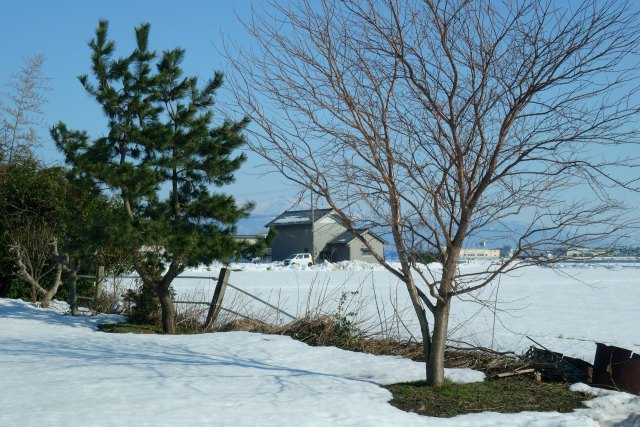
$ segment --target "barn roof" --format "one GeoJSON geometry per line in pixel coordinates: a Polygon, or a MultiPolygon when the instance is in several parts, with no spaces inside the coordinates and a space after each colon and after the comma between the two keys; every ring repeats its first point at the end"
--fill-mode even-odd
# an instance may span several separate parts
{"type": "MultiPolygon", "coordinates": [[[[357,237],[353,232],[349,231],[345,231],[339,235],[329,242],[329,244],[334,245],[345,245],[349,243],[357,237]]],[[[366,234],[370,235],[384,244],[388,244],[385,240],[378,235],[373,232],[369,229],[357,229],[356,232],[361,235],[366,234]]]]}
{"type": "Polygon", "coordinates": [[[314,222],[316,222],[327,215],[334,211],[332,209],[316,209],[312,212],[311,210],[298,210],[286,211],[265,225],[268,227],[273,226],[279,227],[277,226],[298,225],[311,224],[311,219],[313,214],[314,222]]]}

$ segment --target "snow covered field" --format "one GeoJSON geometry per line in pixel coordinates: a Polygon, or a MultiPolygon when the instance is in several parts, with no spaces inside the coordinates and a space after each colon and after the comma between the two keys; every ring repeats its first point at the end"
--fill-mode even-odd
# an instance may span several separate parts
{"type": "MultiPolygon", "coordinates": [[[[633,264],[604,265],[573,264],[558,270],[541,267],[528,267],[503,276],[499,281],[471,296],[465,296],[453,301],[450,325],[450,339],[503,351],[525,352],[533,343],[526,336],[555,351],[593,362],[597,342],[624,347],[640,354],[640,269],[633,264]]],[[[390,326],[394,305],[401,314],[402,323],[394,323],[397,333],[406,338],[419,336],[419,328],[402,282],[377,265],[353,262],[305,267],[281,267],[270,265],[236,264],[228,282],[271,302],[293,315],[302,315],[308,307],[314,308],[321,305],[326,313],[335,313],[341,294],[348,293],[343,313],[357,311],[367,330],[376,331],[383,324],[390,326]]],[[[178,279],[173,283],[179,298],[191,299],[195,293],[201,299],[209,301],[215,287],[215,280],[178,279]]],[[[228,289],[223,306],[231,306],[241,312],[248,313],[263,310],[274,317],[276,313],[260,304],[242,297],[242,305],[233,300],[239,295],[232,289],[228,289]]],[[[477,261],[459,266],[462,273],[486,269],[490,264],[477,261]]],[[[184,274],[191,276],[217,276],[219,266],[213,266],[184,274]]]]}
{"type": "MultiPolygon", "coordinates": [[[[570,414],[544,413],[499,414],[483,413],[444,419],[429,418],[399,411],[386,403],[392,396],[378,385],[423,378],[423,364],[391,357],[381,357],[352,353],[332,348],[313,348],[285,337],[236,332],[188,336],[149,336],[96,333],[96,324],[121,320],[116,316],[71,318],[62,309],[41,310],[17,300],[0,300],[0,426],[214,425],[219,426],[441,426],[541,426],[640,425],[640,397],[575,385],[576,389],[590,390],[599,396],[588,402],[589,407],[570,414]]],[[[640,353],[640,289],[638,269],[627,267],[620,269],[567,267],[559,273],[545,268],[528,268],[505,278],[478,296],[500,311],[494,321],[493,311],[470,301],[454,301],[452,338],[519,352],[530,346],[525,334],[554,350],[592,360],[596,341],[626,347],[640,353]]],[[[391,299],[401,309],[407,305],[404,291],[392,276],[375,266],[351,263],[295,269],[261,265],[235,265],[229,283],[277,303],[295,315],[323,300],[326,312],[335,312],[342,292],[359,292],[349,296],[374,326],[379,323],[373,290],[380,304],[391,299]]],[[[205,279],[179,279],[175,285],[178,296],[199,294],[209,299],[216,281],[205,279]]],[[[449,370],[446,375],[457,381],[479,380],[482,375],[473,371],[449,370]]],[[[218,274],[216,267],[186,273],[191,276],[210,276],[218,274]]],[[[416,326],[410,309],[402,312],[409,331],[416,326]]],[[[460,266],[463,270],[485,268],[481,263],[460,266]]],[[[224,301],[232,303],[235,297],[230,288],[224,301]]]]}

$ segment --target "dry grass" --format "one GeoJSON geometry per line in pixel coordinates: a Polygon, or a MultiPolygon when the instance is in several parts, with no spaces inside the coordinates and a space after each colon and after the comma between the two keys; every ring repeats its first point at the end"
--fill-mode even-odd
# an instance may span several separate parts
{"type": "MultiPolygon", "coordinates": [[[[372,302],[364,298],[362,290],[366,282],[366,278],[356,286],[331,286],[328,280],[321,283],[316,276],[311,284],[309,293],[297,303],[297,313],[302,313],[298,319],[285,324],[282,314],[266,306],[257,304],[249,296],[236,292],[227,292],[223,310],[212,330],[219,331],[241,331],[285,335],[314,346],[333,346],[347,350],[380,355],[392,355],[424,362],[423,345],[413,336],[408,340],[400,338],[407,335],[408,330],[402,322],[404,308],[400,307],[397,291],[385,297],[374,292],[376,315],[365,318],[361,316],[365,306],[372,306],[372,302]]],[[[482,349],[471,350],[447,349],[445,366],[449,368],[464,367],[483,371],[489,376],[522,368],[526,364],[513,355],[498,354],[482,349]]],[[[209,307],[205,305],[189,304],[176,304],[178,329],[192,333],[206,332],[203,326],[209,307]]],[[[205,301],[209,299],[204,291],[193,290],[182,294],[176,299],[183,301],[205,301]]],[[[274,292],[262,297],[277,307],[282,307],[287,303],[278,292],[274,292]]]]}
{"type": "MultiPolygon", "coordinates": [[[[235,320],[218,327],[216,331],[244,331],[271,334],[286,335],[313,346],[333,346],[347,350],[379,355],[389,355],[398,356],[416,361],[424,361],[424,354],[422,344],[414,342],[401,341],[389,338],[377,339],[368,338],[362,333],[341,329],[339,321],[333,316],[323,316],[316,318],[302,318],[283,326],[274,326],[258,320],[235,320]]],[[[504,372],[509,372],[523,367],[527,364],[513,355],[497,354],[479,349],[463,350],[446,350],[445,359],[445,367],[450,368],[469,368],[484,371],[489,377],[504,372]]]]}
{"type": "Polygon", "coordinates": [[[279,334],[280,328],[258,320],[244,319],[237,319],[229,322],[219,327],[217,331],[221,332],[238,331],[244,331],[257,333],[272,334],[279,334]]]}

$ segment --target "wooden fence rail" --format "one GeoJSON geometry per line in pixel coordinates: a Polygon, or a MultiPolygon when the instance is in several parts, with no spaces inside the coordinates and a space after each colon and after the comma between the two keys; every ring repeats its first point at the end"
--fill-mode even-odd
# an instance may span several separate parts
{"type": "MultiPolygon", "coordinates": [[[[282,309],[255,295],[229,283],[228,282],[231,270],[222,267],[218,276],[177,276],[176,279],[208,279],[217,281],[216,288],[211,302],[201,301],[174,301],[175,304],[181,304],[208,305],[209,309],[205,325],[205,330],[209,329],[218,317],[220,311],[224,311],[246,319],[250,318],[235,311],[222,307],[222,303],[227,286],[257,301],[294,320],[295,317],[282,309]]],[[[95,288],[94,297],[78,297],[79,299],[88,300],[96,300],[102,295],[103,291],[102,287],[106,277],[104,271],[104,267],[99,267],[97,275],[79,275],[78,278],[95,279],[95,288]]],[[[133,275],[114,276],[114,279],[132,279],[137,280],[141,277],[133,275]]]]}
{"type": "Polygon", "coordinates": [[[272,308],[280,313],[285,315],[293,320],[297,319],[292,315],[288,313],[276,306],[271,304],[264,300],[231,284],[227,284],[227,285],[235,290],[244,294],[272,308]]]}

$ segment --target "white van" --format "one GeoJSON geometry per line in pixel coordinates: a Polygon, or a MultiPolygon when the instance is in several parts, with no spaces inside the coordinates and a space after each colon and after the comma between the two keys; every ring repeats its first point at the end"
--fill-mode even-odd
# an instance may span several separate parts
{"type": "Polygon", "coordinates": [[[284,260],[284,266],[294,265],[311,266],[313,265],[313,261],[312,257],[310,253],[300,253],[296,254],[293,254],[284,260]]]}

